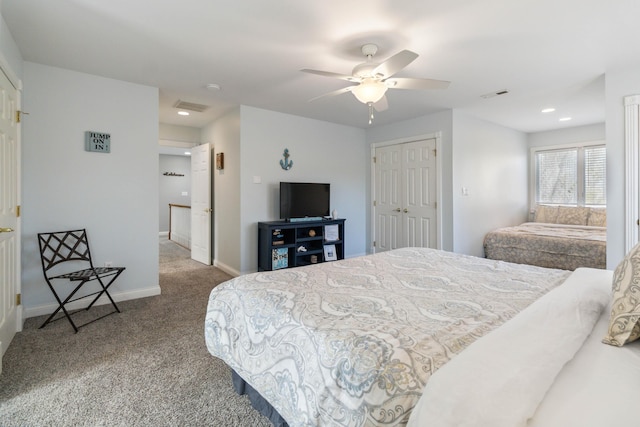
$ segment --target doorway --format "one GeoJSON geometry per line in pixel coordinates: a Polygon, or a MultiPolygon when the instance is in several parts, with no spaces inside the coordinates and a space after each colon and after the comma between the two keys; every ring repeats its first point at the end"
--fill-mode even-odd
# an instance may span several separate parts
{"type": "MultiPolygon", "coordinates": [[[[161,247],[160,262],[165,262],[163,251],[176,244],[182,247],[182,252],[186,251],[190,257],[203,264],[212,265],[212,242],[211,223],[212,215],[211,202],[212,198],[211,165],[211,144],[203,144],[199,145],[175,142],[179,146],[168,146],[166,139],[160,147],[159,156],[159,235],[161,247]]],[[[168,252],[175,255],[176,249],[168,252]]]]}

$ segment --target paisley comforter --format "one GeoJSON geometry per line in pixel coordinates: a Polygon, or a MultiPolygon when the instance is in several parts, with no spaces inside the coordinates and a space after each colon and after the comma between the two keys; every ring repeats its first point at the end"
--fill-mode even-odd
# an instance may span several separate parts
{"type": "Polygon", "coordinates": [[[251,274],[238,277],[216,287],[210,294],[205,323],[206,344],[211,354],[222,359],[269,402],[291,426],[317,426],[405,425],[429,378],[434,372],[471,343],[510,319],[538,298],[564,281],[570,272],[501,262],[423,248],[406,248],[378,254],[298,268],[251,274]]]}
{"type": "Polygon", "coordinates": [[[517,263],[535,265],[543,267],[571,270],[581,267],[606,269],[606,227],[529,222],[516,226],[496,229],[486,235],[484,241],[485,257],[517,263]]]}

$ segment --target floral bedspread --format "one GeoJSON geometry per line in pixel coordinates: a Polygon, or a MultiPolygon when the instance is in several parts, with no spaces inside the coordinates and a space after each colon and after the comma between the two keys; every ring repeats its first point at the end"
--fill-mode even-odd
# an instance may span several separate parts
{"type": "Polygon", "coordinates": [[[532,222],[516,226],[497,229],[487,234],[484,241],[485,254],[487,258],[560,269],[571,270],[581,267],[606,269],[606,227],[552,224],[532,222]]]}
{"type": "Polygon", "coordinates": [[[206,344],[211,354],[222,359],[255,389],[293,426],[386,426],[405,425],[430,375],[472,342],[508,320],[535,300],[564,281],[569,272],[514,264],[422,248],[406,248],[378,254],[297,268],[240,276],[214,288],[210,295],[205,322],[206,344]]]}

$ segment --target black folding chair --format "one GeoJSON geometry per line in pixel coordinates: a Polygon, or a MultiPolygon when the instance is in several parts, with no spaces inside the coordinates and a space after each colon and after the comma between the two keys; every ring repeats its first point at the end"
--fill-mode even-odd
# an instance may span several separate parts
{"type": "Polygon", "coordinates": [[[91,257],[86,230],[81,228],[80,230],[65,231],[46,233],[38,233],[38,238],[44,277],[59,305],[47,320],[39,328],[45,327],[50,322],[66,317],[77,334],[79,327],[85,326],[93,322],[109,315],[120,311],[107,290],[126,267],[94,267],[91,257]],[[89,310],[103,294],[107,296],[115,310],[77,327],[71,317],[83,309],[72,312],[67,311],[66,305],[78,300],[95,296],[85,310],[89,310]],[[74,283],[75,287],[63,300],[52,283],[55,280],[65,280],[74,283]],[[100,287],[98,291],[74,298],[76,294],[85,284],[96,280],[100,287]],[[61,309],[65,316],[54,318],[61,309]]]}

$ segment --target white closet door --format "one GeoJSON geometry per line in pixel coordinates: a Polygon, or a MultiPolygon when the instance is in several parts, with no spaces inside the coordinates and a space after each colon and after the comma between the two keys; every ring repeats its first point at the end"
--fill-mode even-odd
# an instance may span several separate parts
{"type": "Polygon", "coordinates": [[[435,155],[436,151],[436,139],[418,141],[381,147],[375,149],[375,204],[374,208],[375,234],[375,251],[379,252],[402,247],[437,247],[437,176],[435,155]]]}

